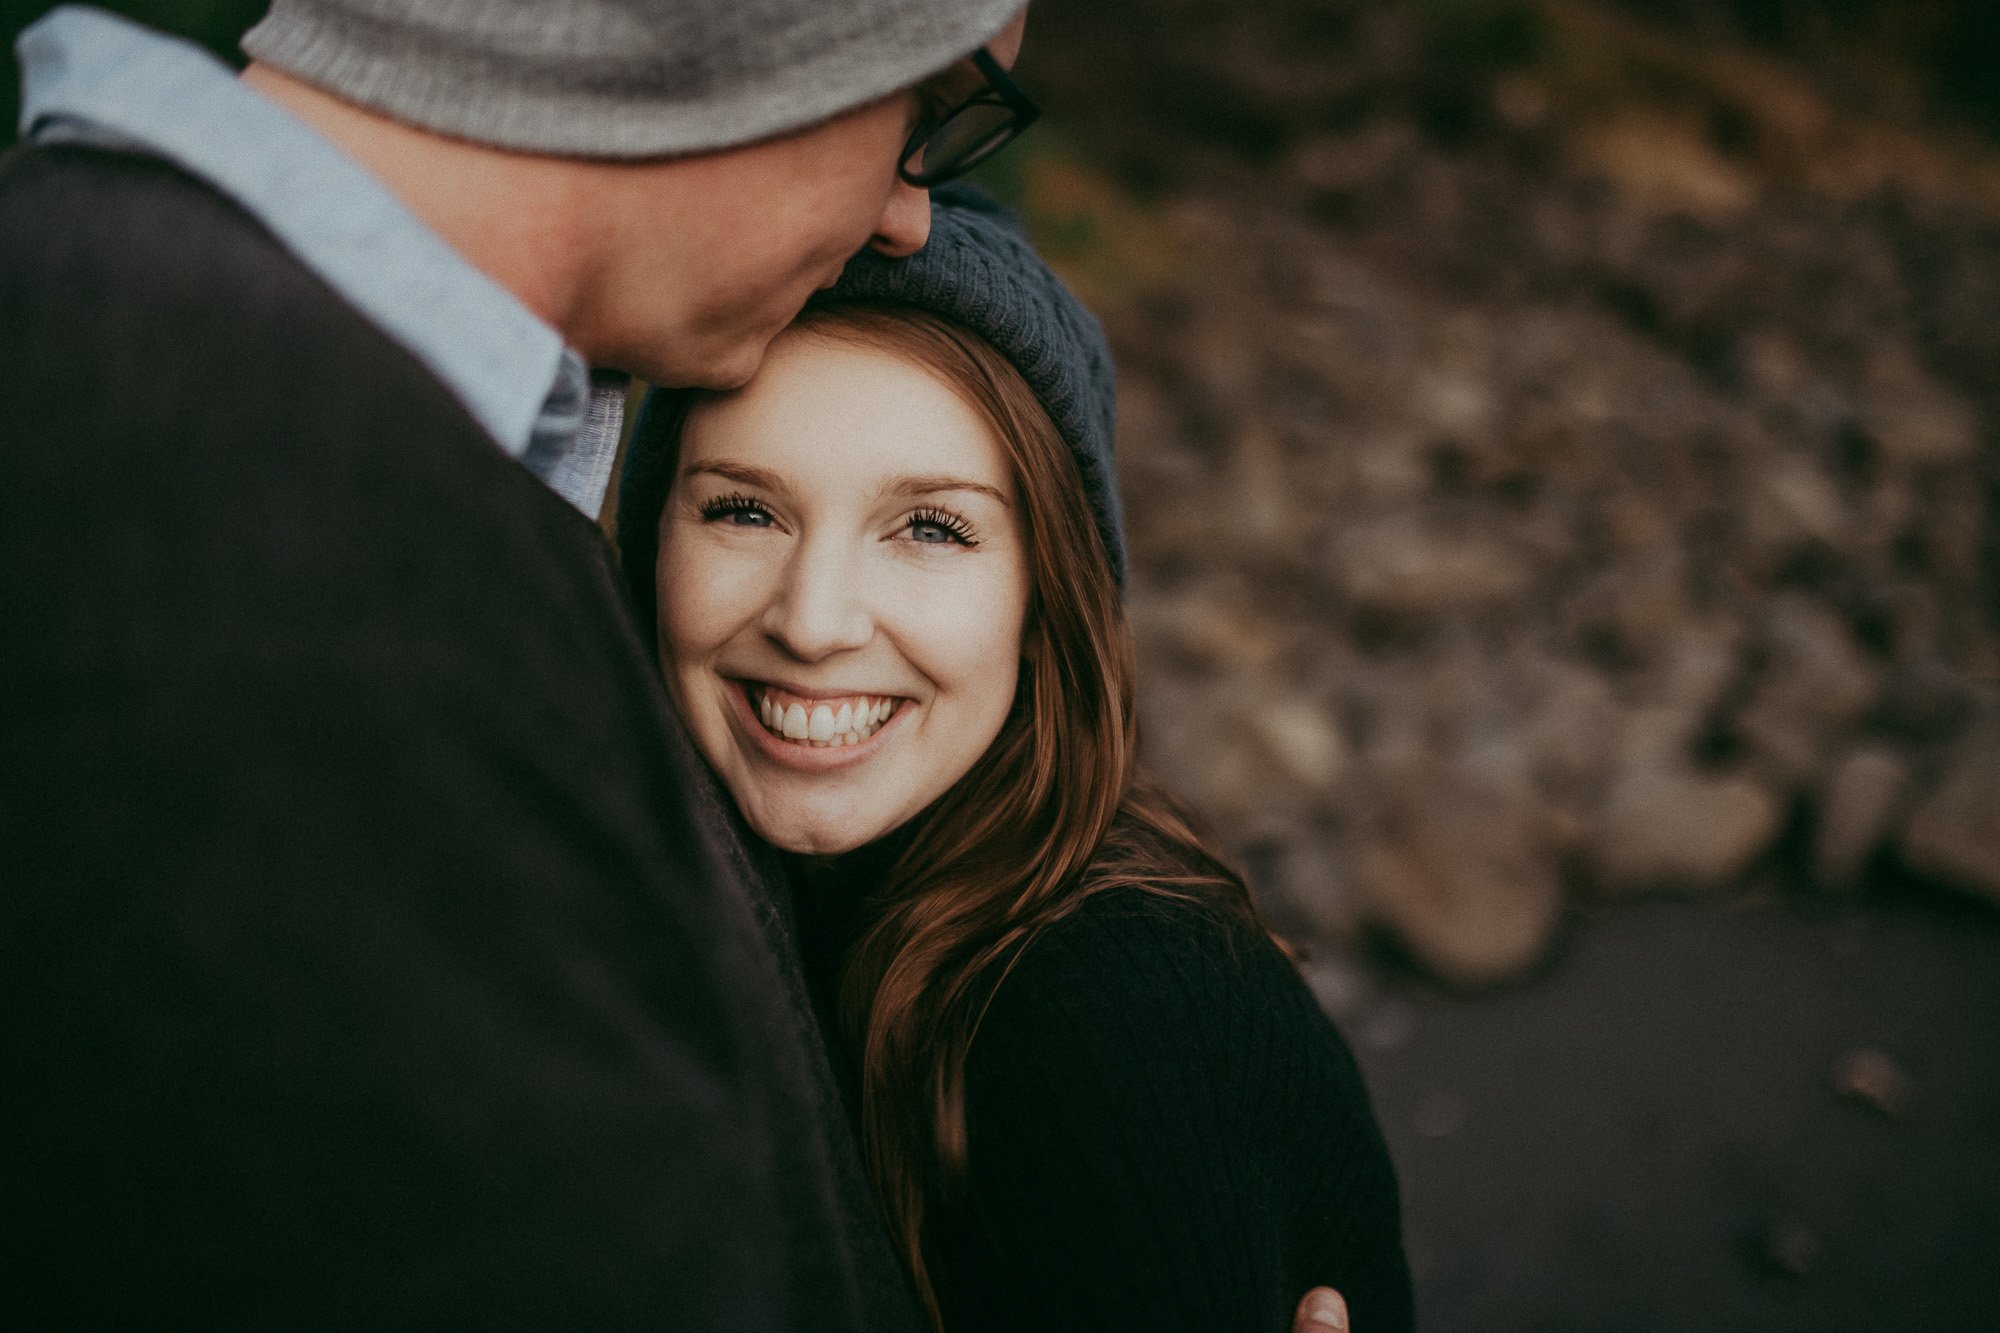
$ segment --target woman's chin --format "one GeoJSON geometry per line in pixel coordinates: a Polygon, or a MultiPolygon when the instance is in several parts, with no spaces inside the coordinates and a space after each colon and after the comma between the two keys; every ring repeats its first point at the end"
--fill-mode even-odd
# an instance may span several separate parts
{"type": "Polygon", "coordinates": [[[752,829],[760,838],[783,851],[801,855],[824,857],[842,855],[859,849],[878,839],[886,830],[877,828],[871,823],[858,825],[852,821],[837,821],[791,818],[753,818],[748,820],[752,829]]]}
{"type": "Polygon", "coordinates": [[[766,839],[784,851],[806,856],[823,857],[840,856],[865,846],[871,839],[862,840],[803,837],[775,837],[766,839]]]}

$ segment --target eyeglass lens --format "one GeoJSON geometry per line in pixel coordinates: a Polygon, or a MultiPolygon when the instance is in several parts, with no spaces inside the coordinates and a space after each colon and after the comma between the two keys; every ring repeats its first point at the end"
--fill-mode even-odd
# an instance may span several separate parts
{"type": "Polygon", "coordinates": [[[961,108],[937,128],[913,156],[915,160],[907,164],[913,175],[928,177],[940,172],[967,169],[1004,144],[1014,131],[1017,116],[1011,107],[997,102],[976,102],[961,108]]]}

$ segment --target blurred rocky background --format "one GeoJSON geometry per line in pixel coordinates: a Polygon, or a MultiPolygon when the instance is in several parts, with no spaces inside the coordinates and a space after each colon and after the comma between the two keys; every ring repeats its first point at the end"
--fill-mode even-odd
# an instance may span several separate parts
{"type": "Polygon", "coordinates": [[[1006,162],[1009,187],[1106,318],[1124,367],[1120,451],[1131,509],[1150,754],[1313,933],[1381,929],[1437,977],[1471,988],[1517,976],[1546,956],[1566,902],[1662,890],[1739,894],[1773,870],[1834,895],[1865,891],[1886,865],[2000,903],[2000,151],[1984,127],[2000,121],[2000,9],[1990,5],[1309,0],[1054,0],[1037,8],[1029,65],[1062,130],[1006,162]]]}
{"type": "MultiPolygon", "coordinates": [[[[1019,76],[1048,114],[986,174],[1105,320],[1122,364],[1120,451],[1128,498],[1148,756],[1248,867],[1274,924],[1310,949],[1307,975],[1366,1065],[1402,1175],[1424,1324],[1431,1329],[2000,1329],[2000,3],[1945,0],[1037,0],[1019,76]]],[[[227,49],[259,0],[163,0],[117,7],[227,49]]],[[[8,33],[48,6],[0,0],[8,33]]]]}

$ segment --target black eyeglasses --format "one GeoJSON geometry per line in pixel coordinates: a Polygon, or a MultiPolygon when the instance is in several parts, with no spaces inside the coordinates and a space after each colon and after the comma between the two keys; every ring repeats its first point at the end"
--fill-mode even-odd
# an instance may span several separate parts
{"type": "Polygon", "coordinates": [[[993,155],[1033,123],[1040,109],[1023,93],[997,61],[982,46],[969,57],[987,81],[986,87],[936,119],[926,117],[906,144],[899,165],[899,178],[914,186],[929,188],[961,175],[993,155]]]}

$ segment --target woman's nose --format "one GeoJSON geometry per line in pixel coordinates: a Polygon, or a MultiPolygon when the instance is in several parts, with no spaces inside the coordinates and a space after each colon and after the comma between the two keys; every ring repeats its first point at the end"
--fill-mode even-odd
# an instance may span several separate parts
{"type": "Polygon", "coordinates": [[[874,634],[874,621],[856,563],[841,553],[805,545],[796,549],[777,596],[766,606],[761,628],[789,654],[801,661],[815,661],[866,645],[874,634]]]}

